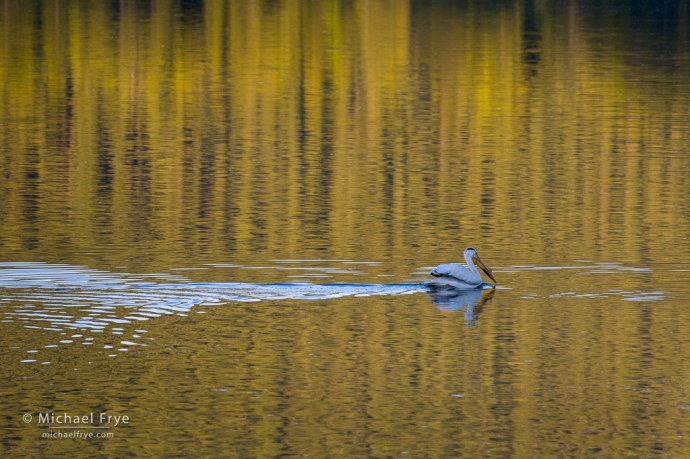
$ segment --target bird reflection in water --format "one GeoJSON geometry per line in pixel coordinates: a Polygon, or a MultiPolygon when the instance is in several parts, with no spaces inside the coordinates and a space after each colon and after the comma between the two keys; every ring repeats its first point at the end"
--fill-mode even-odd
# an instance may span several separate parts
{"type": "Polygon", "coordinates": [[[492,299],[496,289],[488,289],[488,291],[481,289],[473,289],[459,290],[451,288],[445,288],[441,287],[433,290],[432,294],[432,300],[438,308],[444,311],[451,311],[455,312],[464,311],[465,315],[464,319],[468,322],[474,322],[486,303],[492,299]]]}

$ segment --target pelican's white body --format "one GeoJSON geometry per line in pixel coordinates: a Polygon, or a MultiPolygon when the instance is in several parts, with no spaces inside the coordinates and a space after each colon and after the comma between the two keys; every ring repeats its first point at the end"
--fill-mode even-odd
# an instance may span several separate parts
{"type": "Polygon", "coordinates": [[[470,289],[479,288],[483,282],[482,277],[473,260],[476,255],[476,250],[469,248],[464,251],[464,256],[469,270],[459,263],[443,264],[439,265],[429,273],[436,278],[425,282],[427,285],[436,286],[452,287],[456,289],[470,289]]]}

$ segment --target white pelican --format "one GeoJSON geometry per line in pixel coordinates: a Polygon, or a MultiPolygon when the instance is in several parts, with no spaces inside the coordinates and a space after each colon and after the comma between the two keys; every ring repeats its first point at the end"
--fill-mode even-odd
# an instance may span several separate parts
{"type": "Polygon", "coordinates": [[[456,289],[472,289],[480,287],[483,283],[481,274],[474,263],[475,258],[481,269],[495,282],[497,282],[493,276],[491,270],[486,266],[478,255],[476,249],[472,248],[467,248],[464,252],[464,257],[469,268],[468,269],[458,263],[446,264],[440,264],[429,273],[437,278],[425,282],[427,285],[443,287],[452,287],[456,289]]]}

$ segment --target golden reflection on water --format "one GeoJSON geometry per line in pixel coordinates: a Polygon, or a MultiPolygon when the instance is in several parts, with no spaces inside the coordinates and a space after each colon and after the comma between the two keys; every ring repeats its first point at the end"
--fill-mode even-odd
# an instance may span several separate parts
{"type": "Polygon", "coordinates": [[[686,11],[681,9],[676,30],[654,40],[608,18],[606,37],[599,37],[577,5],[553,7],[507,5],[500,9],[414,5],[404,2],[343,5],[333,2],[206,2],[203,7],[185,9],[167,2],[110,4],[67,2],[45,5],[7,1],[3,11],[1,132],[3,172],[0,248],[33,260],[32,250],[54,261],[68,257],[112,265],[140,262],[163,267],[190,260],[255,257],[399,257],[402,252],[443,260],[447,250],[477,245],[505,262],[601,257],[606,260],[650,261],[650,251],[670,257],[687,236],[687,144],[690,137],[686,11]]]}
{"type": "Polygon", "coordinates": [[[378,261],[381,265],[356,266],[363,276],[326,272],[331,281],[403,282],[421,267],[458,259],[464,247],[475,245],[505,287],[485,302],[475,323],[436,307],[428,295],[235,305],[150,321],[151,344],[109,360],[100,346],[60,347],[45,368],[17,363],[30,347],[55,342],[54,333],[23,330],[19,322],[7,323],[2,367],[7,383],[2,411],[12,416],[2,448],[18,454],[66,453],[151,454],[317,457],[420,457],[650,456],[668,453],[688,457],[688,324],[683,301],[688,292],[688,205],[690,118],[688,8],[670,1],[663,13],[612,6],[584,7],[577,2],[500,2],[488,5],[375,1],[367,2],[22,2],[6,0],[0,7],[0,261],[45,261],[143,273],[185,267],[210,268],[183,273],[194,281],[294,281],[275,259],[378,261]],[[24,411],[98,409],[127,412],[140,423],[107,443],[38,442],[38,430],[14,422],[24,411]],[[569,270],[512,272],[505,267],[528,264],[574,266],[581,258],[647,268],[650,272],[611,270],[591,274],[569,270]],[[556,294],[604,294],[610,290],[666,293],[663,300],[639,302],[556,294]],[[270,267],[256,270],[209,267],[209,262],[270,267]]]}

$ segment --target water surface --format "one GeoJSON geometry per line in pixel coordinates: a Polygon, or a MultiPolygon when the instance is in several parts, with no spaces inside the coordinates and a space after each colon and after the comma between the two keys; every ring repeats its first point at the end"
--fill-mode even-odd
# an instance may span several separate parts
{"type": "Polygon", "coordinates": [[[690,457],[689,339],[690,231],[690,50],[687,3],[675,2],[406,2],[192,1],[48,2],[7,0],[0,5],[0,390],[0,452],[15,457],[71,456],[400,457],[690,457]],[[434,292],[421,285],[431,266],[459,260],[467,246],[476,247],[499,281],[497,289],[462,293],[434,292]],[[21,421],[24,414],[105,412],[130,416],[130,424],[111,428],[113,439],[41,439],[49,427],[21,421]]]}

